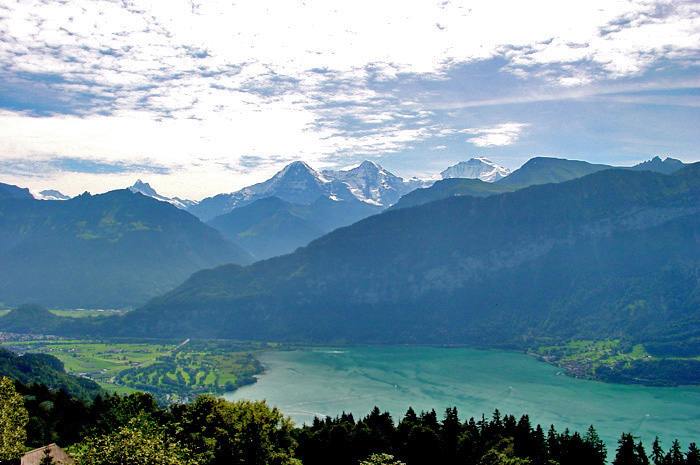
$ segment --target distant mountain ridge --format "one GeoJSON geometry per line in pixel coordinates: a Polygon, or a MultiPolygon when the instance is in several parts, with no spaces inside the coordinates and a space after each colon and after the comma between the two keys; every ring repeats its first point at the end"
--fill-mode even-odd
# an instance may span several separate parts
{"type": "Polygon", "coordinates": [[[416,206],[454,196],[467,196],[482,197],[516,190],[515,188],[495,182],[487,182],[479,179],[461,178],[448,178],[436,182],[431,186],[427,188],[417,189],[403,196],[396,204],[388,209],[391,210],[416,206]]]}
{"type": "Polygon", "coordinates": [[[292,253],[243,268],[226,266],[197,273],[173,291],[124,316],[119,331],[130,334],[147,327],[149,332],[172,336],[205,334],[217,337],[292,341],[400,343],[463,343],[479,346],[518,346],[531,338],[623,338],[629,342],[674,341],[683,346],[700,337],[700,285],[694,275],[700,266],[700,164],[694,164],[671,175],[621,169],[607,169],[567,182],[534,186],[490,197],[453,197],[417,207],[401,209],[374,216],[331,233],[292,253]]]}
{"type": "Polygon", "coordinates": [[[646,170],[666,174],[672,174],[686,166],[682,161],[668,157],[666,157],[663,161],[658,155],[649,160],[638,164],[630,168],[633,170],[646,170]]]}
{"type": "Polygon", "coordinates": [[[510,170],[494,163],[486,158],[480,157],[476,157],[449,167],[440,173],[442,179],[459,178],[478,179],[487,182],[495,182],[506,177],[510,174],[510,170]]]}
{"type": "Polygon", "coordinates": [[[36,198],[40,200],[69,200],[71,197],[62,193],[57,190],[49,189],[51,190],[43,190],[39,192],[36,198]]]}
{"type": "Polygon", "coordinates": [[[381,213],[382,207],[357,200],[334,201],[324,197],[320,197],[309,205],[303,205],[286,202],[276,197],[266,197],[210,220],[207,224],[220,231],[224,236],[250,253],[257,259],[264,259],[292,252],[299,247],[307,245],[311,241],[337,228],[348,225],[374,214],[381,213]]]}
{"type": "Polygon", "coordinates": [[[498,181],[498,183],[518,188],[542,184],[562,182],[577,178],[603,170],[613,168],[610,165],[594,164],[583,161],[546,157],[536,157],[529,160],[518,169],[514,171],[508,176],[498,181]]]}
{"type": "Polygon", "coordinates": [[[62,202],[27,199],[10,199],[0,200],[0,288],[0,301],[13,305],[29,301],[55,307],[118,308],[140,305],[149,298],[167,291],[197,270],[227,263],[251,263],[251,256],[224,239],[220,234],[191,215],[170,205],[127,190],[118,190],[99,195],[84,194],[62,202]]]}
{"type": "Polygon", "coordinates": [[[169,203],[177,207],[177,208],[185,210],[197,204],[199,202],[183,199],[177,197],[171,198],[166,197],[159,194],[151,187],[149,183],[145,183],[138,179],[132,186],[128,187],[128,190],[140,193],[146,196],[165,202],[169,203]]]}
{"type": "MultiPolygon", "coordinates": [[[[317,172],[304,162],[298,161],[288,165],[268,180],[228,194],[223,193],[202,200],[203,206],[196,201],[165,197],[157,193],[148,183],[139,180],[128,189],[172,204],[193,214],[205,221],[266,197],[276,197],[293,204],[308,205],[320,197],[336,200],[357,200],[386,208],[397,204],[402,197],[419,189],[429,188],[435,180],[423,180],[414,178],[406,180],[393,174],[375,162],[365,161],[356,167],[348,170],[325,170],[317,172]]],[[[592,164],[587,162],[547,157],[535,157],[513,172],[516,176],[510,176],[511,171],[483,157],[475,157],[442,170],[441,179],[477,179],[487,182],[503,182],[503,186],[510,186],[511,190],[531,185],[565,181],[604,169],[613,168],[608,165],[592,164]]],[[[662,161],[659,156],[629,168],[635,170],[648,170],[669,174],[683,167],[683,161],[668,158],[662,161]]],[[[441,197],[435,193],[444,188],[444,184],[426,196],[434,200],[441,197]]],[[[418,204],[417,200],[422,194],[417,194],[409,203],[418,204]]],[[[470,195],[469,187],[466,191],[453,195],[470,195]]],[[[497,188],[493,191],[503,192],[507,188],[497,188]]],[[[456,184],[449,184],[452,191],[456,184]]],[[[480,187],[474,192],[483,192],[480,187]]]]}
{"type": "Polygon", "coordinates": [[[291,163],[267,181],[250,186],[229,194],[219,194],[215,196],[203,199],[200,203],[187,210],[204,221],[209,221],[215,217],[229,212],[235,208],[243,206],[265,197],[277,197],[288,202],[300,204],[309,204],[321,196],[339,200],[353,198],[352,194],[345,185],[325,178],[305,163],[300,161],[291,163]]]}
{"type": "Polygon", "coordinates": [[[28,188],[21,188],[17,186],[3,183],[0,183],[0,199],[34,199],[28,188]]]}
{"type": "MultiPolygon", "coordinates": [[[[406,195],[390,209],[396,209],[419,205],[433,201],[454,196],[472,196],[481,197],[516,190],[533,185],[564,182],[600,171],[615,168],[612,166],[587,163],[589,162],[545,157],[537,157],[528,161],[520,168],[512,172],[506,177],[489,184],[476,179],[459,178],[442,180],[427,188],[415,190],[406,195]]],[[[622,168],[637,171],[650,171],[665,174],[671,174],[686,166],[682,161],[668,158],[662,161],[658,156],[653,159],[633,166],[622,168]]]]}
{"type": "Polygon", "coordinates": [[[359,200],[373,205],[386,207],[394,203],[404,194],[415,188],[426,185],[424,181],[412,180],[406,181],[384,169],[374,162],[366,161],[357,167],[346,171],[337,171],[327,170],[319,173],[301,160],[288,165],[268,180],[229,194],[221,194],[204,199],[199,204],[189,207],[188,211],[205,221],[229,212],[235,208],[242,207],[262,198],[275,197],[290,203],[308,205],[322,197],[337,201],[346,201],[359,200]]]}
{"type": "MultiPolygon", "coordinates": [[[[606,165],[594,165],[587,162],[545,157],[536,157],[528,161],[520,168],[494,182],[486,182],[479,179],[455,178],[444,179],[425,189],[418,189],[406,195],[395,205],[391,209],[397,209],[420,205],[430,202],[454,196],[468,196],[483,197],[496,194],[513,191],[533,185],[564,182],[606,169],[613,168],[606,165]]],[[[459,170],[451,173],[458,174],[459,170]]]]}
{"type": "Polygon", "coordinates": [[[328,178],[340,181],[347,185],[351,192],[358,200],[378,206],[386,207],[394,204],[405,194],[418,187],[423,187],[430,182],[413,179],[407,181],[391,173],[373,161],[365,161],[357,167],[344,171],[325,170],[321,173],[328,178]]]}

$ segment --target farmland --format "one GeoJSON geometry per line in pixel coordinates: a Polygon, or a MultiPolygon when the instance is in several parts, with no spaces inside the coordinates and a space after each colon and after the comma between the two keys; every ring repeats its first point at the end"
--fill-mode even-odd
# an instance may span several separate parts
{"type": "Polygon", "coordinates": [[[55,338],[7,341],[2,345],[18,353],[34,352],[54,355],[64,363],[67,372],[82,375],[95,380],[106,390],[123,394],[139,390],[153,393],[163,403],[187,401],[202,393],[213,393],[220,394],[255,381],[254,375],[262,373],[262,367],[254,356],[261,351],[280,347],[267,344],[227,341],[176,340],[74,340],[55,338]]]}

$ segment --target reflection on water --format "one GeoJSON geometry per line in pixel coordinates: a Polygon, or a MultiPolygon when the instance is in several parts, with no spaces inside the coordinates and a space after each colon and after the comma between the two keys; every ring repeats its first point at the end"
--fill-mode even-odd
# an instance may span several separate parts
{"type": "Polygon", "coordinates": [[[225,396],[229,398],[266,399],[298,423],[311,422],[314,416],[335,416],[343,412],[352,412],[356,419],[365,415],[376,405],[392,414],[395,420],[399,420],[411,405],[416,411],[435,409],[440,417],[447,407],[456,406],[463,421],[471,416],[480,417],[484,412],[488,417],[497,407],[501,412],[518,416],[527,413],[534,424],[540,423],[546,431],[551,423],[560,431],[567,428],[584,432],[592,423],[608,444],[609,456],[613,456],[617,440],[623,431],[640,437],[648,448],[657,434],[666,449],[673,438],[678,438],[684,450],[690,442],[700,442],[700,390],[695,388],[658,388],[608,384],[558,376],[559,369],[522,354],[500,351],[404,347],[365,347],[343,349],[314,349],[290,352],[270,352],[260,358],[267,370],[257,383],[225,396]]]}

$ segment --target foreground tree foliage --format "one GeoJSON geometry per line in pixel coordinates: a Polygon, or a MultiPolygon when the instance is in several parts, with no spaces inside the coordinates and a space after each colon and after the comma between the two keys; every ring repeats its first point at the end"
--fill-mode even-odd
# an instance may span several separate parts
{"type": "Polygon", "coordinates": [[[0,461],[7,461],[21,457],[24,451],[24,444],[26,440],[26,432],[25,427],[28,421],[28,414],[23,402],[22,396],[18,394],[14,387],[13,383],[8,377],[0,377],[0,461]]]}
{"type": "Polygon", "coordinates": [[[127,425],[110,434],[88,439],[82,443],[76,457],[77,465],[197,465],[201,463],[196,457],[192,457],[189,450],[167,436],[164,430],[142,416],[139,416],[129,421],[127,425]]]}
{"type": "MultiPolygon", "coordinates": [[[[1,457],[0,461],[21,457],[25,445],[34,448],[54,442],[70,451],[81,465],[181,464],[186,465],[453,465],[604,465],[608,456],[606,447],[592,425],[585,433],[556,430],[553,425],[545,431],[540,425],[532,425],[528,416],[503,415],[497,410],[489,417],[460,419],[456,408],[447,408],[441,418],[434,410],[417,413],[411,407],[397,423],[390,414],[376,407],[366,416],[357,420],[348,412],[336,417],[316,418],[311,425],[294,426],[278,409],[257,401],[228,401],[211,396],[200,396],[192,403],[160,407],[150,394],[138,393],[125,396],[114,395],[98,396],[90,403],[72,398],[62,391],[50,391],[44,386],[15,386],[0,379],[0,428],[10,424],[19,425],[13,451],[1,457]],[[21,435],[26,423],[26,442],[21,435]]],[[[700,451],[694,442],[684,453],[678,441],[673,441],[665,451],[658,439],[651,445],[648,456],[640,440],[625,432],[618,442],[612,465],[700,465],[700,451]]],[[[13,435],[0,434],[3,455],[13,435]]]]}
{"type": "Polygon", "coordinates": [[[264,401],[246,401],[228,402],[222,399],[209,396],[199,396],[194,403],[173,406],[171,413],[173,421],[172,432],[182,442],[191,445],[195,453],[207,464],[276,465],[294,465],[301,464],[294,456],[295,442],[292,437],[293,426],[290,420],[282,415],[277,408],[268,406],[264,401]]]}

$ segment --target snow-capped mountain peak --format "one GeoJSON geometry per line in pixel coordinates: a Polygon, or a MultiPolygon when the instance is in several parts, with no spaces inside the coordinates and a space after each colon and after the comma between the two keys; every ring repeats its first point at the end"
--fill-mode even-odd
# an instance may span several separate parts
{"type": "Polygon", "coordinates": [[[468,178],[479,179],[488,182],[495,182],[505,177],[510,174],[510,170],[499,165],[483,157],[475,157],[452,166],[441,172],[442,179],[453,178],[468,178]]]}
{"type": "Polygon", "coordinates": [[[389,206],[397,202],[400,197],[411,190],[416,187],[410,186],[401,178],[391,173],[375,162],[367,160],[356,167],[348,170],[336,171],[327,170],[322,172],[325,177],[335,179],[345,184],[356,198],[360,200],[374,205],[389,206]]]}
{"type": "Polygon", "coordinates": [[[164,199],[164,197],[160,196],[150,185],[149,183],[145,183],[139,179],[128,189],[134,192],[139,192],[147,196],[157,198],[164,199]]]}
{"type": "Polygon", "coordinates": [[[176,197],[170,198],[158,194],[149,184],[138,179],[132,186],[127,188],[132,192],[140,193],[144,195],[155,199],[161,201],[169,203],[180,209],[184,210],[196,204],[197,202],[176,197]]]}

